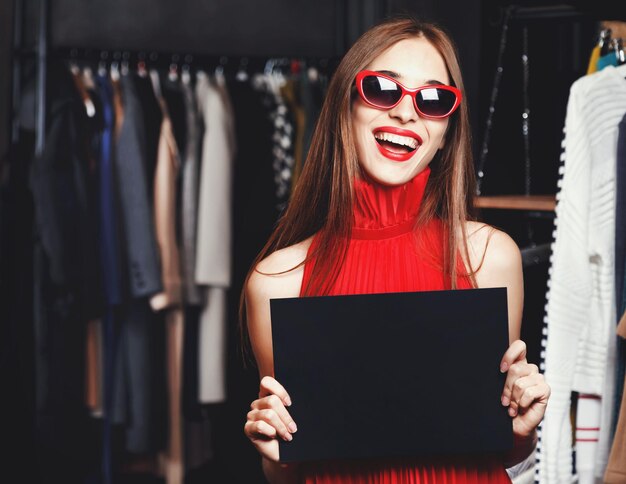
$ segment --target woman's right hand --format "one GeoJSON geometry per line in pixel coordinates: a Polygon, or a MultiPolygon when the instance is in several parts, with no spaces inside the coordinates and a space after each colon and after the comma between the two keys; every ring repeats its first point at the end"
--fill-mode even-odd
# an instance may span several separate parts
{"type": "Polygon", "coordinates": [[[278,437],[288,442],[293,439],[292,435],[298,428],[285,407],[291,406],[291,399],[282,385],[272,377],[264,376],[260,382],[259,398],[252,402],[250,411],[247,415],[247,421],[244,427],[244,432],[262,456],[276,463],[279,459],[279,452],[278,437]]]}

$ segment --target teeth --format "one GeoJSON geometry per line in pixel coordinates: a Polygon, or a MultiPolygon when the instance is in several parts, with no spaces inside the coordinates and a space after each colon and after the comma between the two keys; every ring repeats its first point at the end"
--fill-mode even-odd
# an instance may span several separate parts
{"type": "Polygon", "coordinates": [[[412,149],[416,149],[418,145],[416,138],[402,136],[383,131],[379,131],[374,135],[376,139],[390,142],[401,145],[406,146],[412,149]]]}

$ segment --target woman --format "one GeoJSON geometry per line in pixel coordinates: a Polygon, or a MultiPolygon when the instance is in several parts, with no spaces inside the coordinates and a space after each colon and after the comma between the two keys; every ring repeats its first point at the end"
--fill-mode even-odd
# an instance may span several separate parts
{"type": "MultiPolygon", "coordinates": [[[[474,182],[467,109],[462,99],[463,85],[455,49],[450,39],[438,27],[404,18],[381,23],[364,34],[345,55],[332,79],[302,175],[286,213],[253,266],[245,286],[247,331],[261,377],[259,398],[252,403],[244,431],[263,458],[264,472],[271,483],[294,482],[510,482],[504,468],[522,461],[533,451],[536,441],[536,428],[543,416],[550,391],[535,365],[527,364],[525,344],[519,340],[523,300],[521,257],[516,244],[504,233],[470,220],[474,182]],[[508,373],[501,400],[512,419],[516,446],[504,463],[492,457],[448,460],[384,459],[361,462],[319,462],[296,465],[279,465],[278,439],[289,441],[297,437],[297,427],[286,408],[291,404],[287,389],[274,379],[269,304],[270,298],[507,286],[510,344],[502,359],[500,370],[508,373]]],[[[457,398],[462,412],[462,396],[452,394],[443,398],[457,398]]]]}

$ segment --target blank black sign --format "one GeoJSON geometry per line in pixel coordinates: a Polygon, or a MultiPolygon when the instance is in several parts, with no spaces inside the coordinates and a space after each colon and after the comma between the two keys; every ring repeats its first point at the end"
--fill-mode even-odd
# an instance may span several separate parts
{"type": "Polygon", "coordinates": [[[499,401],[506,376],[498,371],[501,358],[508,346],[506,287],[484,289],[277,299],[270,300],[271,308],[275,377],[285,386],[293,401],[289,410],[299,428],[292,442],[280,441],[280,462],[333,459],[486,453],[504,452],[511,449],[513,442],[511,420],[499,401]]]}

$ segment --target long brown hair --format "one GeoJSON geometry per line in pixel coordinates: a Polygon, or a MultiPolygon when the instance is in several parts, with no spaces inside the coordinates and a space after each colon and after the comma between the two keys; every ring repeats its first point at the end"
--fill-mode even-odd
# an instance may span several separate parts
{"type": "MultiPolygon", "coordinates": [[[[456,48],[448,35],[438,26],[408,18],[395,18],[378,24],[363,34],[346,53],[333,75],[314,133],[303,171],[293,192],[288,207],[268,241],[255,260],[246,279],[246,283],[260,261],[275,251],[298,243],[317,233],[316,250],[303,263],[310,259],[314,261],[310,279],[301,292],[305,295],[326,295],[335,281],[344,259],[352,227],[353,207],[352,181],[360,172],[352,130],[351,105],[355,91],[353,87],[356,75],[387,49],[403,39],[423,37],[435,47],[445,61],[452,84],[465,94],[456,48]]],[[[470,132],[467,104],[463,102],[450,118],[444,147],[433,161],[420,212],[418,225],[427,223],[434,218],[440,218],[447,234],[442,271],[451,288],[456,288],[458,253],[460,248],[469,263],[465,221],[472,218],[472,197],[475,181],[470,142],[470,132]]],[[[247,344],[247,329],[245,321],[245,300],[242,292],[240,308],[243,341],[247,344]]],[[[475,286],[474,272],[470,268],[468,275],[475,286]]]]}

